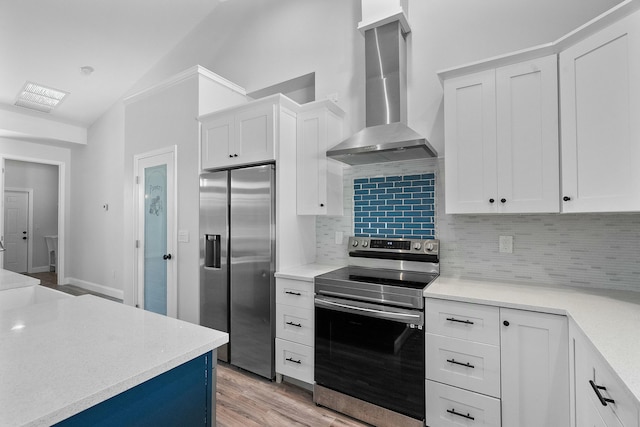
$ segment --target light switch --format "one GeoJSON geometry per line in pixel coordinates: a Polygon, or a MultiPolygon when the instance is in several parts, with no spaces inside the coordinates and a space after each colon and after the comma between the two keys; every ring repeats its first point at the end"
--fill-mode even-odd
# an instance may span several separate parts
{"type": "Polygon", "coordinates": [[[513,253],[513,236],[500,236],[499,239],[499,252],[502,253],[509,253],[509,254],[513,253]]]}

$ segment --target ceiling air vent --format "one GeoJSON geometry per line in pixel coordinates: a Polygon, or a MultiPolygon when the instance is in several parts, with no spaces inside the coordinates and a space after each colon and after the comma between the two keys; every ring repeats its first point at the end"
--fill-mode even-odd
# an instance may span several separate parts
{"type": "Polygon", "coordinates": [[[47,113],[51,112],[55,107],[61,103],[64,98],[69,94],[66,92],[51,88],[27,81],[25,85],[17,97],[15,104],[14,105],[47,113]]]}

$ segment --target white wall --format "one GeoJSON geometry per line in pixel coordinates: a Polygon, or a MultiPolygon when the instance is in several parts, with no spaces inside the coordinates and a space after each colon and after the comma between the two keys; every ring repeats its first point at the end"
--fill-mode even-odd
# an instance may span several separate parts
{"type": "Polygon", "coordinates": [[[71,208],[69,215],[73,226],[69,233],[70,248],[68,270],[69,282],[122,299],[123,283],[127,281],[123,275],[122,258],[124,235],[123,201],[122,196],[125,175],[124,162],[124,106],[120,101],[89,128],[89,141],[87,145],[72,148],[71,153],[73,168],[71,175],[71,208]],[[108,203],[108,211],[102,207],[108,203]]]}
{"type": "Polygon", "coordinates": [[[10,187],[33,190],[33,229],[29,232],[32,245],[32,270],[49,271],[49,254],[44,236],[58,235],[58,167],[54,165],[10,160],[5,160],[5,188],[10,187]]]}

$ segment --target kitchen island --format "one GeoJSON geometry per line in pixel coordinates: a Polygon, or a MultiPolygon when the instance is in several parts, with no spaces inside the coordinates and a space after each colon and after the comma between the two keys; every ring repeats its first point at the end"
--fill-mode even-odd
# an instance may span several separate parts
{"type": "MultiPolygon", "coordinates": [[[[228,342],[228,334],[89,295],[77,297],[55,299],[0,311],[0,426],[91,425],[127,425],[161,419],[163,425],[178,425],[170,417],[181,417],[180,411],[187,410],[192,414],[194,404],[199,408],[198,418],[206,425],[215,425],[215,378],[216,348],[228,342]]],[[[1,286],[2,290],[33,286],[31,280],[21,284],[1,286]]]]}

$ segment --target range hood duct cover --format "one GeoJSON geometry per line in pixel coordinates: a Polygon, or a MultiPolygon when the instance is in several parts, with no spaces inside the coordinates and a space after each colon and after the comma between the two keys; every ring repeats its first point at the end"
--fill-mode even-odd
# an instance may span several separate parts
{"type": "Polygon", "coordinates": [[[437,157],[437,153],[425,138],[407,126],[406,113],[407,98],[406,81],[406,44],[399,21],[394,21],[365,31],[366,104],[366,127],[326,152],[327,157],[352,165],[356,165],[424,158],[437,157]]]}

